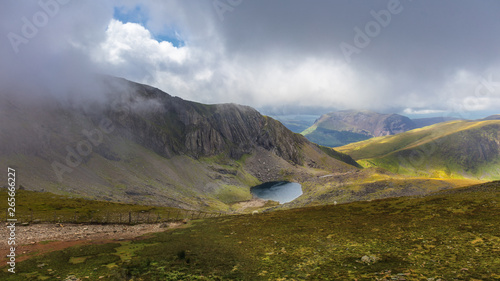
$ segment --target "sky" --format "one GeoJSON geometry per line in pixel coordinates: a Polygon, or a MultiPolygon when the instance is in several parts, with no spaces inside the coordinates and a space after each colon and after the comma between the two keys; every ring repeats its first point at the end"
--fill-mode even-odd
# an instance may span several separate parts
{"type": "Polygon", "coordinates": [[[323,1],[319,0],[298,1],[228,0],[185,1],[179,0],[122,1],[48,0],[25,1],[5,0],[0,2],[0,91],[22,93],[28,97],[49,91],[52,95],[72,95],[98,98],[100,92],[92,86],[92,73],[107,74],[154,86],[174,96],[203,103],[235,103],[253,106],[269,114],[320,114],[335,110],[364,109],[387,113],[400,113],[411,117],[446,116],[477,118],[500,112],[500,1],[426,0],[323,1]]]}

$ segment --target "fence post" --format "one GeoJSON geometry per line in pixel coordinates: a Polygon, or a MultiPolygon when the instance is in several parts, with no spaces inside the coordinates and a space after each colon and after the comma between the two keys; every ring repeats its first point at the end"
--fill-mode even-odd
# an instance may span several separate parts
{"type": "Polygon", "coordinates": [[[131,224],[132,220],[132,216],[130,210],[129,213],[129,219],[128,223],[131,224]]]}

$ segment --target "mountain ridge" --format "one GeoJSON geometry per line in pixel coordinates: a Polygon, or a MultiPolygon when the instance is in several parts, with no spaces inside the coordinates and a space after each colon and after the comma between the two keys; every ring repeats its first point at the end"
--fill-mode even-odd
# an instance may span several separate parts
{"type": "Polygon", "coordinates": [[[348,143],[364,140],[373,137],[395,134],[413,129],[417,127],[412,120],[407,117],[397,114],[382,114],[366,110],[362,111],[352,110],[346,110],[342,111],[337,111],[322,115],[313,125],[300,133],[310,140],[319,144],[327,146],[339,146],[348,143]]]}
{"type": "Polygon", "coordinates": [[[441,123],[395,135],[376,138],[335,148],[340,151],[349,154],[356,160],[360,161],[364,167],[373,166],[381,167],[393,172],[415,176],[421,176],[439,178],[463,178],[487,180],[496,180],[500,178],[500,120],[488,120],[486,121],[454,121],[441,123]]]}
{"type": "Polygon", "coordinates": [[[96,199],[177,207],[228,210],[231,202],[251,199],[249,187],[265,181],[289,179],[297,181],[318,172],[347,171],[359,169],[342,161],[348,159],[355,163],[349,156],[341,155],[336,159],[330,156],[298,134],[293,133],[272,118],[263,116],[253,108],[232,104],[208,105],[187,101],[167,94],[155,88],[121,79],[106,77],[103,81],[104,96],[98,101],[76,102],[43,97],[43,103],[32,102],[20,96],[4,95],[0,113],[2,119],[0,159],[5,163],[19,170],[24,188],[39,191],[50,191],[55,193],[96,199]]]}

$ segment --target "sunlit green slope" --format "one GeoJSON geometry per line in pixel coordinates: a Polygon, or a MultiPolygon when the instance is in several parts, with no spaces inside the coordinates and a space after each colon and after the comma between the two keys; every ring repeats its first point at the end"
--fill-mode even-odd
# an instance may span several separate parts
{"type": "Polygon", "coordinates": [[[361,164],[365,166],[378,166],[389,170],[393,172],[417,176],[447,178],[467,178],[487,180],[500,179],[500,120],[491,120],[489,121],[453,121],[434,125],[391,136],[379,137],[337,148],[335,149],[350,155],[361,164]]]}

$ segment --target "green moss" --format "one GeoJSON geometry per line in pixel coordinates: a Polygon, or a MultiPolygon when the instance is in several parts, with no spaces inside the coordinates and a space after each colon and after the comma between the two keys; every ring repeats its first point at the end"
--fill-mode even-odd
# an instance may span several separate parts
{"type": "Polygon", "coordinates": [[[69,263],[73,264],[77,264],[85,262],[89,256],[84,256],[86,257],[70,257],[69,262],[69,263]]]}

